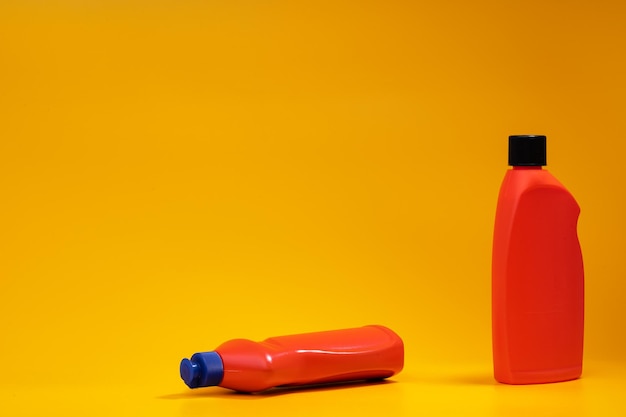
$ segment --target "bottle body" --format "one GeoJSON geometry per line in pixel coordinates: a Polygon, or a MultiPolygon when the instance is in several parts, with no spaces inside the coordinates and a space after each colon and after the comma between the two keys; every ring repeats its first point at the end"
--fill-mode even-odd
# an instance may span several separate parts
{"type": "MultiPolygon", "coordinates": [[[[222,363],[222,376],[219,382],[214,384],[222,387],[244,392],[255,392],[278,386],[293,386],[358,380],[387,378],[399,372],[403,366],[404,354],[403,343],[399,336],[384,326],[364,326],[366,327],[275,337],[259,342],[242,339],[237,339],[226,342],[214,349],[222,363]]],[[[183,374],[183,366],[181,362],[181,377],[183,374]]]]}
{"type": "Polygon", "coordinates": [[[514,166],[506,175],[500,190],[495,223],[492,260],[492,321],[494,376],[500,382],[512,384],[526,384],[556,382],[578,378],[582,371],[584,313],[584,273],[582,255],[577,233],[577,222],[580,210],[574,198],[556,178],[539,166],[531,167],[514,166]]]}

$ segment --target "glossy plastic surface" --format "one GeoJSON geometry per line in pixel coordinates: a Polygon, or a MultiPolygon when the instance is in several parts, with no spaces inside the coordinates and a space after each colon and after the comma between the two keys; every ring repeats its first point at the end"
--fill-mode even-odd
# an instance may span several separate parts
{"type": "Polygon", "coordinates": [[[222,357],[224,374],[219,386],[243,392],[255,392],[278,386],[305,385],[358,380],[387,378],[399,372],[403,368],[404,356],[403,342],[397,334],[384,326],[365,326],[365,327],[268,338],[260,343],[244,339],[236,339],[224,343],[214,350],[222,357]]]}
{"type": "Polygon", "coordinates": [[[527,168],[515,167],[507,172],[499,196],[494,233],[492,275],[492,312],[494,375],[499,382],[514,384],[547,383],[579,378],[582,371],[584,305],[584,277],[582,256],[577,234],[577,222],[580,210],[574,198],[554,176],[539,167],[527,168]]]}

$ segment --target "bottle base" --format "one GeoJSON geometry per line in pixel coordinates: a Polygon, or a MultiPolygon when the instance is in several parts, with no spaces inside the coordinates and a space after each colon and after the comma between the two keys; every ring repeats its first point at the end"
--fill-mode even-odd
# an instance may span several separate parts
{"type": "Polygon", "coordinates": [[[578,379],[582,373],[582,366],[578,366],[574,367],[554,370],[526,371],[512,371],[505,374],[496,372],[494,376],[497,381],[504,384],[515,385],[541,384],[563,382],[578,379]]]}

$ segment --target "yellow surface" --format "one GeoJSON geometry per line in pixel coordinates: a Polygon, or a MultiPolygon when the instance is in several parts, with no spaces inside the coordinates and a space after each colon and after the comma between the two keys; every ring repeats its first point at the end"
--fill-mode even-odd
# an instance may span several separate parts
{"type": "Polygon", "coordinates": [[[626,2],[615,1],[298,2],[233,1],[69,2],[1,2],[0,15],[0,415],[152,415],[521,415],[623,415],[626,373],[624,320],[626,208],[623,161],[626,154],[626,2]],[[581,381],[521,388],[496,385],[490,377],[490,244],[497,192],[506,167],[506,136],[519,133],[548,134],[548,168],[573,192],[583,209],[579,226],[587,279],[585,372],[581,381]],[[277,335],[359,326],[372,323],[388,325],[406,342],[406,369],[389,383],[241,396],[219,388],[189,391],[178,378],[178,360],[237,336],[258,340],[277,335]]]}

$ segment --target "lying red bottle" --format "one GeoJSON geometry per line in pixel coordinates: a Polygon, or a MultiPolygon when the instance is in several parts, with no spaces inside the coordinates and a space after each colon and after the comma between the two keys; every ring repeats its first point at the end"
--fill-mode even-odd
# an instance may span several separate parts
{"type": "Polygon", "coordinates": [[[259,342],[242,339],[229,340],[210,352],[195,353],[190,359],[182,359],[180,366],[180,376],[190,388],[218,386],[244,392],[259,392],[273,387],[317,384],[388,378],[402,370],[404,359],[404,349],[402,339],[391,330],[382,326],[373,325],[364,327],[275,337],[259,342]]]}
{"type": "Polygon", "coordinates": [[[568,190],[542,166],[546,165],[546,137],[539,135],[509,136],[509,163],[513,168],[508,170],[500,190],[495,223],[492,268],[492,313],[494,376],[497,381],[512,384],[548,383],[576,379],[582,373],[584,316],[584,275],[582,254],[577,234],[577,222],[580,210],[578,204],[568,190]]]}

